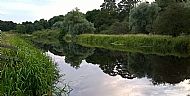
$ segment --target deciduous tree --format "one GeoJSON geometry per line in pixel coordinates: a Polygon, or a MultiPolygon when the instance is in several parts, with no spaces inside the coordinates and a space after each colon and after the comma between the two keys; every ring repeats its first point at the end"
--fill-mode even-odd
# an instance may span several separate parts
{"type": "Polygon", "coordinates": [[[152,30],[152,26],[153,22],[157,15],[159,10],[159,6],[158,8],[157,4],[153,3],[152,4],[146,3],[142,3],[137,7],[132,9],[130,13],[129,20],[129,27],[131,32],[134,33],[146,33],[146,34],[151,32],[152,30]]]}
{"type": "Polygon", "coordinates": [[[79,9],[75,8],[77,9],[70,11],[72,12],[68,12],[65,16],[65,18],[63,22],[63,27],[65,32],[69,32],[67,33],[70,34],[73,36],[84,33],[93,33],[95,29],[93,23],[90,22],[85,19],[87,18],[85,18],[83,13],[79,12],[79,9]]]}
{"type": "Polygon", "coordinates": [[[190,32],[190,27],[189,29],[190,23],[189,24],[190,20],[190,16],[189,11],[190,13],[190,8],[186,7],[184,7],[184,4],[180,3],[178,4],[173,4],[167,7],[168,8],[164,11],[160,12],[159,16],[157,18],[154,23],[154,32],[156,32],[158,34],[163,34],[168,35],[177,36],[183,33],[189,34],[190,32]]]}

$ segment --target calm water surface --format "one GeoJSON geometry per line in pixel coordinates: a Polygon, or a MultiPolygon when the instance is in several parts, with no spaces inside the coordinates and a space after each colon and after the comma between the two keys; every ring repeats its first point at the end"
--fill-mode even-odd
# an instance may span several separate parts
{"type": "Polygon", "coordinates": [[[92,48],[86,48],[79,45],[69,44],[70,45],[65,45],[61,47],[54,47],[49,49],[52,49],[46,53],[57,63],[60,74],[66,74],[59,80],[70,85],[73,90],[70,92],[69,96],[186,96],[190,95],[190,57],[163,56],[154,55],[149,54],[135,53],[112,51],[104,49],[92,48]]]}

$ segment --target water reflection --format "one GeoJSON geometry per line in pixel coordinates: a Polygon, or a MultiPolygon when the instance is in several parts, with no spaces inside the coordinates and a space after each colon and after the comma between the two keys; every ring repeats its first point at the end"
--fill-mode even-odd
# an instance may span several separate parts
{"type": "MultiPolygon", "coordinates": [[[[45,51],[49,51],[56,55],[63,56],[65,56],[65,62],[68,63],[73,67],[77,69],[78,69],[83,60],[89,56],[92,55],[95,49],[96,48],[90,48],[84,47],[80,45],[78,45],[73,42],[68,43],[64,41],[60,41],[59,43],[52,45],[37,46],[45,50],[45,51]]],[[[38,44],[41,45],[43,44],[38,44]]]]}
{"type": "MultiPolygon", "coordinates": [[[[105,89],[106,86],[112,87],[114,86],[121,91],[123,91],[122,95],[118,93],[112,96],[126,96],[123,94],[129,94],[129,96],[142,96],[157,95],[159,96],[163,94],[163,90],[167,89],[164,93],[170,94],[167,92],[171,92],[170,96],[173,96],[177,94],[187,94],[190,89],[189,83],[190,75],[190,57],[164,56],[146,54],[114,51],[104,49],[94,48],[89,48],[78,45],[71,43],[61,42],[60,45],[56,45],[47,47],[52,53],[57,55],[64,56],[64,58],[58,56],[58,58],[63,60],[63,61],[56,59],[54,60],[59,63],[61,71],[69,76],[64,79],[69,80],[75,82],[72,86],[75,90],[72,96],[88,96],[96,93],[92,92],[95,91],[99,90],[98,92],[102,90],[105,91],[100,95],[91,95],[94,96],[108,96],[106,91],[113,91],[113,89],[105,89]],[[135,91],[143,92],[138,94],[134,93],[135,91]],[[84,90],[86,95],[78,95],[83,93],[84,90]],[[132,94],[128,91],[133,90],[132,94]],[[94,90],[93,86],[98,90],[94,90]],[[182,87],[184,91],[178,91],[181,90],[182,87]],[[105,78],[107,80],[101,80],[105,78]],[[99,83],[101,85],[95,85],[99,83]],[[130,86],[133,86],[131,90],[130,86]],[[130,88],[127,91],[126,88],[130,88]],[[187,93],[182,93],[185,91],[187,93]],[[162,86],[165,85],[165,87],[162,86]],[[93,83],[95,84],[90,84],[93,83]],[[174,90],[176,91],[171,91],[174,90]]],[[[52,58],[56,57],[55,55],[51,55],[52,58]]],[[[114,94],[116,93],[111,93],[114,94]]]]}
{"type": "Polygon", "coordinates": [[[127,56],[129,56],[129,61],[128,63],[130,72],[136,76],[137,77],[141,78],[146,76],[147,77],[152,79],[153,84],[158,84],[167,83],[174,84],[179,83],[184,80],[187,79],[189,79],[190,75],[190,70],[189,72],[190,66],[190,58],[184,58],[172,56],[164,56],[150,55],[146,55],[134,53],[131,53],[127,56]]]}
{"type": "Polygon", "coordinates": [[[58,56],[51,54],[53,53],[48,53],[58,65],[61,74],[66,74],[62,79],[67,83],[73,88],[73,91],[71,91],[70,96],[186,96],[190,93],[190,89],[189,80],[185,80],[179,83],[174,85],[166,84],[153,85],[147,77],[141,78],[125,79],[118,75],[116,76],[109,76],[108,74],[104,74],[100,68],[99,69],[99,65],[88,63],[87,63],[84,59],[80,65],[80,68],[76,70],[76,69],[72,67],[67,63],[65,61],[65,56],[58,56]]]}
{"type": "Polygon", "coordinates": [[[121,77],[131,79],[135,77],[131,74],[130,73],[127,68],[128,68],[128,55],[127,53],[112,51],[107,50],[103,49],[96,49],[94,52],[94,54],[86,58],[86,61],[89,63],[97,64],[102,69],[104,73],[109,74],[111,76],[113,76],[120,75],[121,77]]]}
{"type": "Polygon", "coordinates": [[[180,82],[186,79],[189,79],[190,77],[190,59],[189,57],[181,58],[183,57],[167,56],[148,55],[137,53],[128,53],[109,51],[101,49],[98,49],[94,51],[94,54],[86,58],[86,61],[89,63],[98,64],[101,69],[102,69],[104,73],[111,75],[109,76],[114,76],[119,75],[124,78],[131,79],[136,78],[134,77],[142,78],[144,77],[151,78],[153,84],[159,84],[166,83],[175,84],[180,82]]]}
{"type": "Polygon", "coordinates": [[[65,62],[70,64],[71,66],[77,69],[80,67],[78,66],[82,63],[82,59],[83,60],[89,56],[93,54],[94,48],[90,48],[79,46],[81,45],[76,45],[76,44],[71,42],[71,43],[62,42],[61,44],[62,44],[63,51],[62,51],[65,57],[65,62]]]}
{"type": "Polygon", "coordinates": [[[73,67],[77,69],[79,68],[81,63],[82,63],[82,60],[86,60],[87,63],[90,63],[98,65],[104,73],[108,74],[111,76],[115,76],[119,75],[123,78],[132,79],[136,77],[139,78],[147,77],[152,79],[152,83],[155,84],[160,84],[165,83],[176,84],[186,79],[190,79],[190,57],[184,57],[168,56],[148,55],[149,54],[123,52],[106,50],[107,49],[89,48],[85,47],[71,43],[61,42],[60,46],[54,46],[49,48],[49,50],[53,53],[61,56],[65,56],[65,62],[69,64],[73,67]]]}

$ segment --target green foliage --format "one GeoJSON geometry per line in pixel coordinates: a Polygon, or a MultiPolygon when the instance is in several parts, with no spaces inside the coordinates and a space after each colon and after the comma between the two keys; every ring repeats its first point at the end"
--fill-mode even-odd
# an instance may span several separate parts
{"type": "Polygon", "coordinates": [[[156,0],[156,1],[160,8],[161,6],[162,10],[164,7],[164,10],[166,6],[167,8],[167,6],[175,4],[175,3],[188,2],[190,0],[156,0]]]}
{"type": "Polygon", "coordinates": [[[44,29],[48,29],[49,27],[49,25],[47,21],[48,20],[40,19],[40,21],[35,21],[34,23],[26,21],[27,22],[22,22],[22,24],[17,24],[16,28],[16,32],[24,34],[31,34],[35,31],[44,29]]]}
{"type": "Polygon", "coordinates": [[[129,20],[129,26],[131,33],[146,33],[146,34],[151,32],[152,30],[152,26],[153,22],[157,15],[158,14],[159,8],[157,5],[158,4],[152,3],[153,4],[146,3],[142,3],[137,7],[132,9],[130,13],[129,20]]]}
{"type": "Polygon", "coordinates": [[[64,25],[63,28],[65,32],[67,32],[73,36],[85,33],[93,33],[95,29],[92,23],[91,23],[85,19],[84,15],[80,12],[79,13],[79,9],[76,9],[70,12],[65,15],[65,20],[64,18],[63,25],[64,25]]]}
{"type": "Polygon", "coordinates": [[[41,30],[44,29],[43,25],[41,25],[39,21],[36,20],[33,24],[34,26],[34,28],[37,32],[37,30],[41,30]]]}
{"type": "MultiPolygon", "coordinates": [[[[118,23],[117,21],[121,22],[125,20],[125,18],[127,22],[128,21],[129,13],[132,8],[135,7],[135,6],[139,0],[122,0],[118,3],[117,4],[116,0],[104,0],[104,1],[101,6],[101,10],[96,10],[88,11],[85,16],[86,16],[87,20],[88,20],[93,23],[94,23],[94,27],[96,28],[96,33],[106,33],[110,34],[111,33],[107,31],[110,29],[111,25],[115,23],[115,24],[119,24],[118,23]]],[[[115,26],[114,24],[113,26],[115,26]]]]}
{"type": "Polygon", "coordinates": [[[190,5],[190,0],[188,0],[184,3],[186,8],[187,6],[189,9],[190,5]]]}
{"type": "Polygon", "coordinates": [[[2,48],[1,49],[0,51],[2,55],[7,55],[5,56],[14,57],[11,59],[6,59],[2,61],[3,60],[0,61],[1,65],[0,69],[1,73],[0,88],[0,95],[5,96],[34,96],[51,95],[53,89],[53,85],[55,81],[58,77],[56,69],[56,67],[50,59],[43,53],[39,50],[35,48],[29,43],[19,37],[12,34],[7,34],[3,36],[3,43],[17,48],[14,50],[2,48]]]}
{"type": "Polygon", "coordinates": [[[166,7],[172,3],[175,3],[177,1],[175,0],[156,0],[156,1],[159,6],[159,7],[163,8],[166,7]]]}
{"type": "Polygon", "coordinates": [[[40,25],[44,26],[43,27],[43,29],[48,29],[49,28],[49,24],[47,20],[41,19],[39,21],[40,25]]]}
{"type": "Polygon", "coordinates": [[[27,34],[25,33],[30,34],[35,30],[35,29],[32,22],[30,22],[26,21],[26,22],[21,23],[23,24],[18,24],[16,27],[16,32],[18,33],[27,34]]]}
{"type": "Polygon", "coordinates": [[[55,30],[45,29],[47,30],[38,31],[34,32],[31,37],[24,37],[30,39],[33,43],[41,47],[49,46],[58,44],[59,42],[59,34],[61,30],[57,29],[55,30]]]}
{"type": "Polygon", "coordinates": [[[48,22],[50,27],[52,27],[56,22],[63,21],[64,20],[64,16],[62,15],[58,15],[60,16],[54,16],[54,17],[49,19],[48,22]]]}
{"type": "Polygon", "coordinates": [[[119,20],[116,19],[116,15],[111,15],[107,12],[109,11],[103,10],[91,10],[93,11],[88,11],[85,16],[86,16],[87,20],[88,20],[93,23],[94,23],[94,26],[96,29],[95,33],[99,33],[104,30],[108,29],[108,27],[109,27],[115,22],[119,20]]]}
{"type": "Polygon", "coordinates": [[[106,30],[105,30],[100,33],[109,34],[125,34],[129,33],[129,25],[127,21],[119,22],[118,21],[114,23],[108,28],[110,29],[106,30]]]}
{"type": "Polygon", "coordinates": [[[100,12],[100,10],[95,9],[91,11],[87,11],[85,15],[86,19],[90,22],[95,23],[95,22],[97,19],[97,17],[100,12]]]}
{"type": "Polygon", "coordinates": [[[4,21],[0,20],[0,30],[3,31],[7,31],[14,30],[16,27],[16,23],[14,23],[11,21],[4,21]]]}
{"type": "Polygon", "coordinates": [[[115,13],[117,10],[116,0],[104,0],[104,1],[100,7],[102,8],[100,9],[108,12],[108,14],[112,15],[115,14],[115,13]]]}
{"type": "Polygon", "coordinates": [[[118,9],[119,13],[117,17],[120,21],[122,21],[127,17],[129,17],[130,10],[136,6],[136,4],[140,1],[138,0],[122,0],[116,5],[118,5],[118,9]]]}
{"type": "Polygon", "coordinates": [[[178,4],[173,4],[168,6],[165,11],[160,12],[154,23],[154,32],[157,34],[162,34],[175,36],[179,36],[181,34],[189,34],[190,32],[190,27],[189,29],[190,23],[189,24],[190,20],[190,16],[189,11],[190,13],[190,8],[186,7],[184,7],[184,4],[180,3],[178,4]]]}
{"type": "Polygon", "coordinates": [[[32,22],[23,22],[22,26],[23,24],[25,27],[26,33],[29,33],[30,34],[35,30],[33,25],[32,22]]]}
{"type": "Polygon", "coordinates": [[[55,23],[54,23],[52,27],[53,28],[62,28],[64,26],[63,21],[59,21],[55,23]]]}
{"type": "Polygon", "coordinates": [[[73,39],[71,35],[67,34],[64,36],[64,41],[69,43],[72,42],[73,39]]]}
{"type": "Polygon", "coordinates": [[[96,47],[114,50],[124,51],[131,52],[136,52],[148,54],[168,55],[183,56],[189,56],[190,53],[189,48],[190,43],[189,45],[190,40],[189,37],[174,37],[176,38],[169,36],[151,35],[103,35],[99,34],[95,35],[91,34],[85,34],[77,36],[77,43],[88,47],[96,47]]]}
{"type": "Polygon", "coordinates": [[[76,45],[73,41],[73,37],[69,34],[64,35],[64,36],[63,40],[59,41],[59,36],[58,36],[60,31],[56,30],[44,30],[42,31],[34,32],[31,37],[24,37],[26,38],[30,38],[31,41],[37,46],[43,49],[44,50],[49,51],[57,55],[64,55],[65,57],[65,61],[75,68],[78,68],[83,60],[90,55],[93,54],[94,48],[89,48],[83,47],[79,45],[76,45]]]}
{"type": "Polygon", "coordinates": [[[16,28],[16,32],[24,34],[26,33],[26,29],[24,25],[17,25],[16,28]]]}

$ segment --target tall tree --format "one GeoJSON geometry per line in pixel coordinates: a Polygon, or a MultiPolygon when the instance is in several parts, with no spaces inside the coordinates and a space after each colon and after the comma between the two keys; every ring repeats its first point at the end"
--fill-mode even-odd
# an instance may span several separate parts
{"type": "Polygon", "coordinates": [[[124,20],[125,17],[128,17],[131,9],[134,8],[139,1],[140,0],[121,0],[118,4],[118,9],[119,13],[118,18],[120,21],[124,20]]]}
{"type": "Polygon", "coordinates": [[[156,32],[158,34],[162,34],[176,36],[180,35],[181,33],[190,34],[190,27],[189,29],[190,23],[189,24],[190,20],[190,16],[189,11],[190,13],[190,8],[188,7],[184,7],[183,3],[178,3],[180,4],[174,4],[167,7],[165,11],[160,12],[154,23],[154,28],[153,26],[154,32],[156,32]]]}
{"type": "Polygon", "coordinates": [[[174,3],[187,2],[189,0],[156,0],[157,4],[158,2],[159,7],[163,8],[163,9],[169,5],[172,5],[170,4],[174,3]]]}
{"type": "Polygon", "coordinates": [[[11,21],[1,21],[0,19],[0,30],[3,31],[7,31],[14,30],[16,27],[16,23],[15,23],[11,21]]]}
{"type": "Polygon", "coordinates": [[[151,32],[152,28],[153,21],[156,17],[158,13],[159,9],[160,10],[157,4],[153,3],[152,4],[146,3],[142,3],[137,7],[132,9],[130,13],[129,20],[129,27],[131,32],[134,33],[146,33],[146,34],[151,32]]]}
{"type": "Polygon", "coordinates": [[[117,19],[117,13],[118,15],[117,9],[118,11],[117,7],[116,0],[104,0],[104,1],[100,7],[101,7],[101,10],[94,10],[90,12],[86,12],[91,16],[88,16],[88,18],[90,17],[93,22],[96,29],[96,33],[98,33],[103,30],[104,30],[113,24],[113,23],[118,20],[114,20],[117,19]],[[93,14],[96,14],[94,17],[93,14]]]}
{"type": "Polygon", "coordinates": [[[94,23],[97,17],[97,16],[100,12],[100,10],[95,9],[91,11],[87,11],[85,15],[86,19],[91,22],[94,23]]]}
{"type": "Polygon", "coordinates": [[[64,20],[64,16],[62,15],[58,15],[60,16],[54,16],[54,17],[49,19],[48,22],[50,27],[52,27],[54,23],[55,25],[56,22],[63,21],[64,20]]]}
{"type": "Polygon", "coordinates": [[[63,27],[64,31],[65,31],[69,34],[73,36],[78,35],[84,33],[93,33],[95,29],[93,24],[87,20],[86,19],[83,13],[80,12],[78,8],[76,8],[76,9],[69,12],[65,15],[65,18],[63,22],[63,27]]]}
{"type": "Polygon", "coordinates": [[[94,23],[94,27],[96,28],[96,33],[101,33],[99,32],[108,28],[110,26],[116,21],[119,21],[117,20],[116,19],[113,15],[110,15],[107,11],[101,10],[91,10],[93,11],[88,11],[86,14],[86,16],[87,20],[88,20],[93,23],[94,23]]]}
{"type": "Polygon", "coordinates": [[[48,21],[44,19],[40,19],[39,21],[40,25],[42,25],[44,29],[50,28],[49,27],[48,21]]]}
{"type": "Polygon", "coordinates": [[[32,22],[31,22],[25,21],[27,22],[22,22],[22,25],[26,26],[24,27],[26,31],[26,33],[33,33],[31,32],[35,31],[35,29],[32,22]]]}
{"type": "Polygon", "coordinates": [[[36,20],[33,24],[34,25],[34,29],[37,30],[42,30],[44,28],[43,25],[41,25],[39,21],[36,20]]]}
{"type": "Polygon", "coordinates": [[[101,10],[105,10],[108,11],[109,14],[114,14],[117,10],[116,0],[104,0],[104,3],[100,6],[101,8],[101,10]]]}

